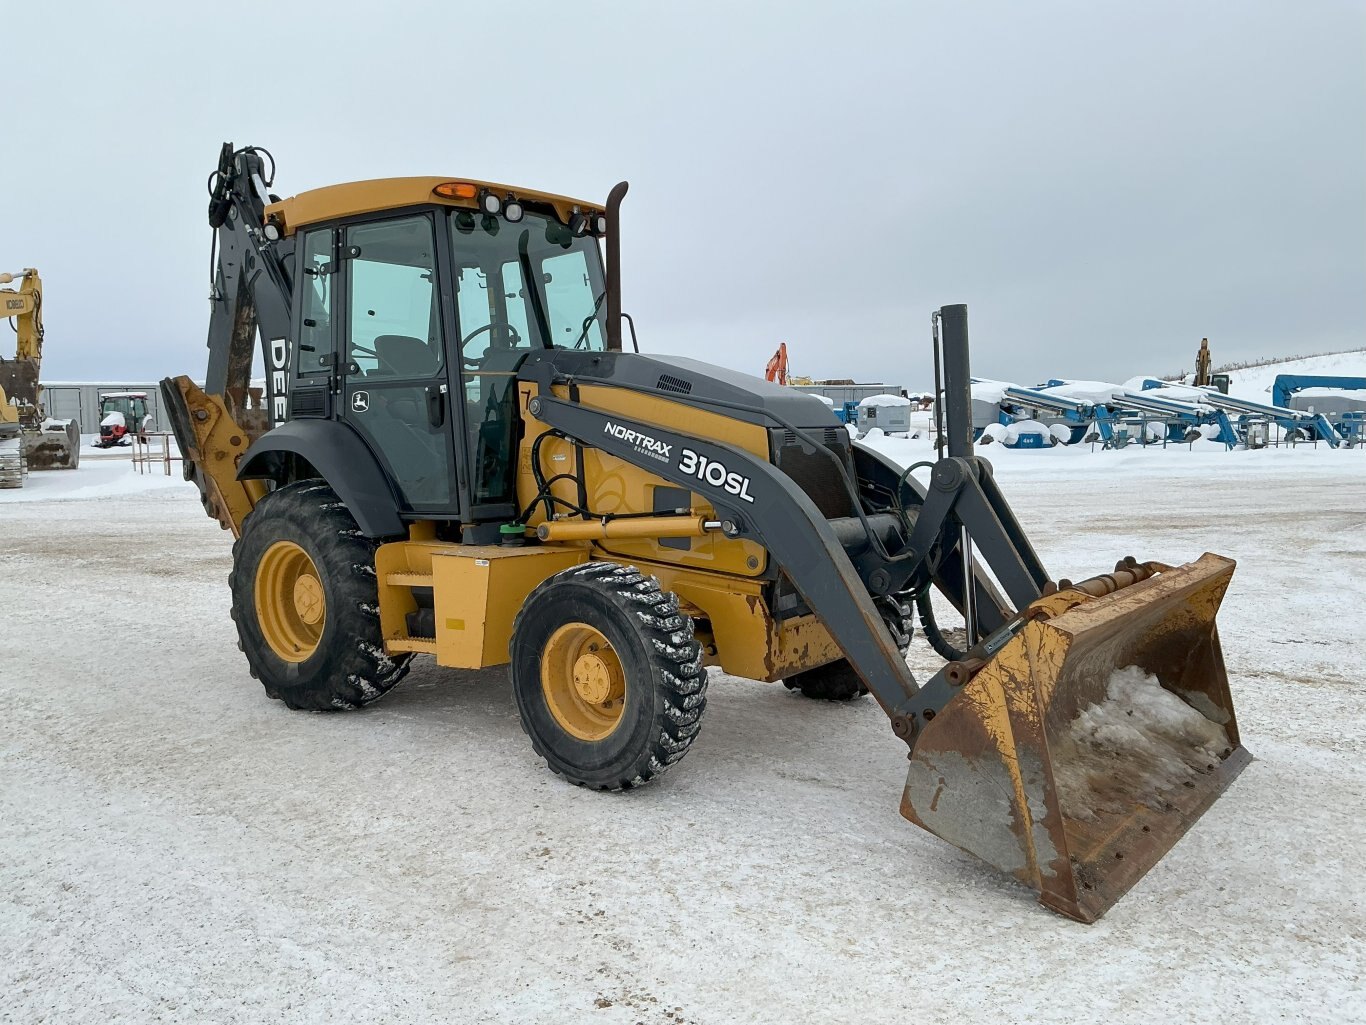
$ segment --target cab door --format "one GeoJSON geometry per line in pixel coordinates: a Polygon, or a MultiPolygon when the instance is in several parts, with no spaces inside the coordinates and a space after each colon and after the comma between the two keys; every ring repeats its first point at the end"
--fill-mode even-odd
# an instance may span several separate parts
{"type": "Polygon", "coordinates": [[[412,214],[345,226],[343,241],[345,316],[342,341],[341,416],[363,436],[388,470],[407,513],[457,516],[457,480],[452,448],[450,388],[446,360],[433,219],[429,214],[412,214]]]}

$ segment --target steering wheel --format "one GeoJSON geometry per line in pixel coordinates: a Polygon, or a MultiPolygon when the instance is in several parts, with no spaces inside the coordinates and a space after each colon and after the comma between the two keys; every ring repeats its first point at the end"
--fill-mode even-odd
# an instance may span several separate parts
{"type": "Polygon", "coordinates": [[[476,367],[482,364],[482,357],[472,359],[464,354],[464,350],[471,340],[484,333],[489,331],[491,343],[493,339],[492,332],[496,329],[504,332],[508,343],[507,348],[517,347],[522,340],[520,334],[511,323],[491,322],[477,328],[461,339],[462,363],[467,366],[476,367]]]}

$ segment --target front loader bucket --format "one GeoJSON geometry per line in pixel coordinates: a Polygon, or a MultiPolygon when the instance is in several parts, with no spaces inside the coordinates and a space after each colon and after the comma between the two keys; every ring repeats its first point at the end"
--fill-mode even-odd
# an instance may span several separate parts
{"type": "Polygon", "coordinates": [[[927,722],[914,745],[901,811],[905,817],[1040,891],[1041,904],[1083,922],[1094,922],[1164,855],[1252,759],[1240,742],[1214,619],[1235,567],[1232,561],[1208,553],[1194,563],[1162,572],[1099,598],[1067,590],[1034,603],[1034,617],[927,722]]]}

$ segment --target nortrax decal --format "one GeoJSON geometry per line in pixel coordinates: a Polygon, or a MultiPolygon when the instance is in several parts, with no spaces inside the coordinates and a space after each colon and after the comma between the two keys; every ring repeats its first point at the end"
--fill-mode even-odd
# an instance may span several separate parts
{"type": "Polygon", "coordinates": [[[754,499],[749,493],[751,479],[738,473],[728,471],[724,464],[701,455],[688,448],[682,448],[678,468],[681,472],[691,475],[713,486],[723,488],[727,493],[734,495],[747,502],[753,503],[754,499]]]}
{"type": "Polygon", "coordinates": [[[604,428],[604,432],[635,447],[639,451],[661,461],[666,461],[670,456],[672,446],[653,437],[607,421],[604,428]]]}

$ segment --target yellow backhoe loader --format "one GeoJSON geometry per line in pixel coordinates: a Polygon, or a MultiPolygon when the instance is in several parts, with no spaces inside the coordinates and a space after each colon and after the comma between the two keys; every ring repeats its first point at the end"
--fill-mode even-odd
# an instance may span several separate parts
{"type": "Polygon", "coordinates": [[[43,284],[36,269],[27,268],[15,274],[0,272],[0,285],[19,282],[19,289],[0,289],[0,315],[10,323],[17,336],[15,357],[11,361],[0,357],[0,487],[20,487],[29,469],[74,469],[79,465],[80,444],[79,425],[73,420],[53,420],[46,416],[41,397],[40,375],[44,334],[42,319],[43,284]]]}
{"type": "Polygon", "coordinates": [[[699,735],[710,667],[833,700],[871,692],[909,753],[902,814],[1036,889],[1045,906],[1083,921],[1094,921],[1176,842],[1251,758],[1240,742],[1214,620],[1234,563],[1213,554],[1181,567],[1125,559],[1110,572],[1077,582],[1049,577],[973,444],[966,307],[944,306],[933,317],[940,427],[948,446],[923,480],[853,439],[818,398],[692,359],[640,353],[619,297],[621,183],[602,204],[468,178],[414,177],[336,185],[282,199],[270,193],[274,162],[263,149],[222,147],[208,215],[216,238],[206,387],[179,376],[161,384],[174,429],[207,511],[233,533],[232,612],[248,665],[270,696],[298,709],[352,709],[376,700],[401,679],[415,654],[463,669],[508,665],[511,689],[533,750],[571,783],[609,791],[640,786],[679,764],[699,735]],[[904,655],[916,602],[946,666],[922,686],[910,674],[904,655]],[[934,587],[962,614],[965,641],[955,650],[924,600],[934,587]],[[257,333],[268,376],[264,396],[248,388],[257,333]]]}

